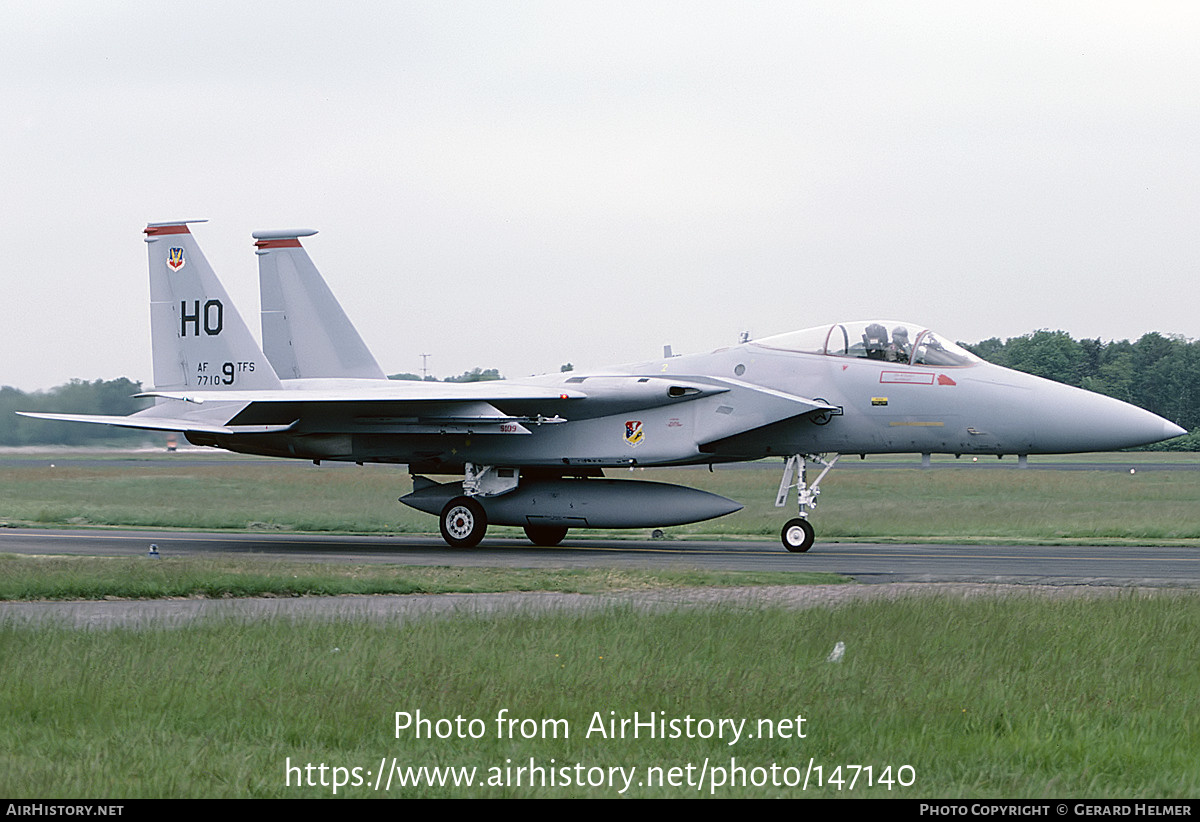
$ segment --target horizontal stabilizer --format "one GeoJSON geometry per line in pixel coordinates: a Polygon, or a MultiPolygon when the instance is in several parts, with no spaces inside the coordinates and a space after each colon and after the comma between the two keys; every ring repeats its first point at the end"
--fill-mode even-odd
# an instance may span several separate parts
{"type": "Polygon", "coordinates": [[[145,415],[93,415],[26,412],[17,411],[16,414],[27,417],[47,420],[103,424],[134,429],[185,432],[189,431],[216,434],[276,433],[287,431],[295,426],[295,422],[285,425],[223,425],[201,422],[194,420],[145,415]]]}

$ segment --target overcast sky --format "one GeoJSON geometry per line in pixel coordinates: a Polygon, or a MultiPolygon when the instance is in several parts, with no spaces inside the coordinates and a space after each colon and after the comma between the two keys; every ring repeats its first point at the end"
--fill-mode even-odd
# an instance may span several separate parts
{"type": "Polygon", "coordinates": [[[146,254],[141,232],[147,222],[207,217],[193,232],[251,327],[258,333],[257,265],[250,232],[268,228],[316,227],[306,247],[385,370],[419,372],[423,352],[439,377],[493,366],[509,377],[657,357],[666,343],[682,354],[843,319],[877,316],[910,320],[966,342],[1060,328],[1077,337],[1135,338],[1150,330],[1200,337],[1200,5],[1190,2],[561,2],[58,2],[7,0],[0,8],[0,265],[4,310],[0,330],[0,384],[40,390],[74,378],[151,380],[146,254]]]}

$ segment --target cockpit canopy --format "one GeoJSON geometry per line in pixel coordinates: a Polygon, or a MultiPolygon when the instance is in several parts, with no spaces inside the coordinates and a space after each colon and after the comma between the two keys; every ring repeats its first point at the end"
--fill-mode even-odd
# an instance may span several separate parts
{"type": "Polygon", "coordinates": [[[889,320],[867,320],[833,324],[796,331],[754,341],[756,345],[774,349],[835,356],[867,359],[900,364],[946,367],[966,366],[981,362],[979,358],[952,342],[919,325],[889,320]]]}

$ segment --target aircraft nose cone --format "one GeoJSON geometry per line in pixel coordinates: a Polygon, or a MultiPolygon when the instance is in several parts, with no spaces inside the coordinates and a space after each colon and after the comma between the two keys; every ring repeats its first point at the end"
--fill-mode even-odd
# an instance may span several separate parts
{"type": "Polygon", "coordinates": [[[1151,444],[1185,434],[1186,430],[1168,420],[1144,409],[1104,396],[1075,389],[1067,396],[1065,392],[1058,397],[1062,402],[1061,408],[1067,411],[1066,418],[1075,420],[1075,425],[1087,431],[1086,436],[1094,441],[1096,450],[1113,450],[1151,444]]]}
{"type": "Polygon", "coordinates": [[[1125,406],[1129,410],[1121,409],[1124,413],[1114,420],[1112,433],[1114,437],[1123,437],[1133,442],[1134,445],[1149,444],[1173,438],[1188,433],[1185,429],[1162,417],[1134,406],[1125,406]]]}
{"type": "Polygon", "coordinates": [[[1005,432],[1012,443],[1019,443],[1031,453],[1062,453],[1117,450],[1151,444],[1185,434],[1185,429],[1149,411],[1113,398],[1030,375],[997,368],[979,373],[994,381],[994,391],[988,394],[989,407],[997,413],[993,427],[998,432],[1005,432]]]}

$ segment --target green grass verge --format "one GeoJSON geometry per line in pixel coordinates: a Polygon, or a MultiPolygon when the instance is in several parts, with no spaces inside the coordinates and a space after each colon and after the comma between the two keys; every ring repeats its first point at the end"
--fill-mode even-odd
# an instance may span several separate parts
{"type": "Polygon", "coordinates": [[[332,787],[287,785],[286,764],[337,767],[375,773],[383,759],[408,767],[474,767],[478,781],[534,763],[605,777],[598,787],[503,786],[393,788],[387,795],[363,785],[341,787],[337,796],[614,797],[607,768],[637,768],[628,797],[707,796],[685,780],[720,768],[768,783],[718,787],[720,797],[841,796],[968,798],[1185,798],[1200,795],[1200,719],[1194,638],[1200,634],[1200,599],[1161,591],[1156,597],[1048,601],[1026,596],[1004,600],[928,598],[803,611],[706,609],[650,614],[620,608],[601,614],[416,620],[397,624],[292,622],[210,623],[175,629],[85,631],[0,625],[0,788],[12,798],[243,797],[319,797],[332,795],[332,787]],[[586,737],[593,719],[632,718],[634,712],[669,719],[745,719],[752,733],[759,721],[805,718],[805,738],[670,739],[586,737]],[[417,739],[411,730],[395,731],[398,710],[430,719],[479,719],[481,738],[417,739]],[[551,738],[540,723],[533,738],[501,738],[494,719],[504,709],[512,719],[564,719],[570,735],[551,738]],[[910,766],[911,787],[850,785],[851,765],[872,766],[872,778],[910,766]],[[771,785],[771,765],[781,780],[803,776],[811,757],[827,784],[807,790],[771,785]],[[680,769],[678,787],[642,784],[653,766],[680,769]],[[837,641],[847,646],[842,663],[825,661],[837,641]]]}
{"type": "MultiPolygon", "coordinates": [[[[949,468],[852,467],[835,469],[826,479],[814,521],[821,540],[1185,544],[1200,544],[1200,471],[1082,471],[996,470],[962,460],[949,468]]],[[[54,468],[0,460],[0,524],[44,526],[92,526],[365,533],[436,534],[436,518],[399,505],[395,499],[411,489],[407,475],[391,466],[360,466],[260,460],[232,463],[224,459],[183,463],[166,456],[105,464],[74,465],[71,459],[57,456],[54,468]]],[[[632,472],[614,471],[611,476],[684,484],[727,496],[747,505],[743,511],[711,521],[666,529],[668,538],[720,538],[751,537],[775,540],[783,521],[794,513],[794,500],[784,510],[773,507],[781,465],[776,461],[710,472],[700,469],[656,469],[632,472]]],[[[1147,463],[1193,464],[1193,454],[1140,453],[1087,456],[1094,462],[1135,466],[1147,463]]],[[[579,531],[579,535],[646,537],[647,530],[621,532],[579,531]]],[[[521,536],[519,528],[491,528],[490,536],[521,536]]],[[[899,458],[872,460],[867,465],[894,466],[899,458]]]]}
{"type": "Polygon", "coordinates": [[[673,587],[790,584],[828,584],[848,581],[834,574],[737,572],[691,570],[458,568],[363,564],[306,563],[258,558],[167,558],[153,561],[143,558],[41,557],[0,555],[0,600],[76,600],[118,598],[138,599],[180,597],[309,596],[355,594],[477,593],[519,591],[548,591],[588,593],[673,587]]]}

